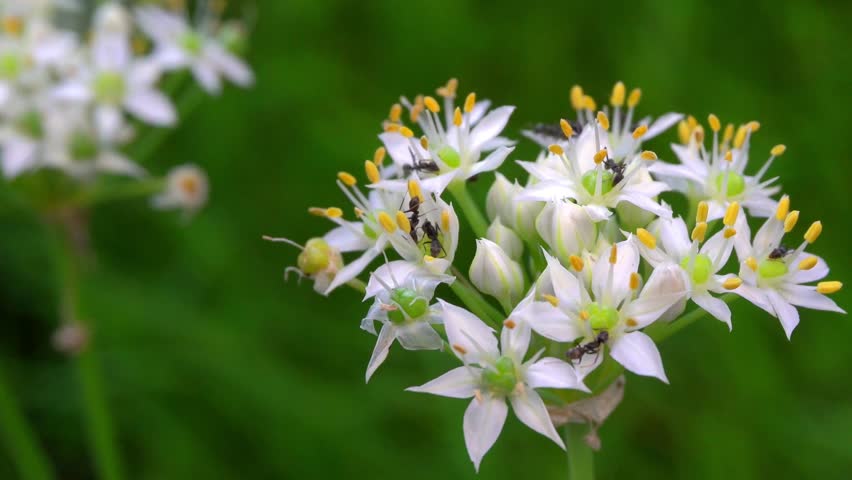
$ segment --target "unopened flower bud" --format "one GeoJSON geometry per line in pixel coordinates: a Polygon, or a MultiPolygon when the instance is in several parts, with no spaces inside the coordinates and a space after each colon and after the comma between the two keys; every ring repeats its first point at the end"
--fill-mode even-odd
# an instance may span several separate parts
{"type": "Polygon", "coordinates": [[[519,201],[515,198],[522,193],[524,189],[519,183],[511,183],[503,176],[498,173],[494,183],[488,193],[486,208],[489,218],[493,220],[499,217],[504,225],[512,229],[523,239],[532,239],[536,237],[535,220],[543,207],[542,202],[530,201],[519,201]]]}
{"type": "MultiPolygon", "coordinates": [[[[685,292],[689,289],[690,283],[686,272],[677,265],[670,264],[657,267],[650,276],[643,290],[643,295],[665,296],[679,292],[685,292]]],[[[659,319],[659,321],[668,322],[672,321],[679,317],[685,310],[688,298],[685,294],[681,299],[668,309],[659,319]]]]}
{"type": "Polygon", "coordinates": [[[513,184],[506,179],[506,177],[499,173],[496,173],[494,182],[488,192],[486,200],[486,211],[489,219],[493,221],[499,217],[502,212],[508,211],[511,203],[514,192],[513,184]]]}
{"type": "Polygon", "coordinates": [[[537,231],[544,241],[551,249],[555,256],[561,260],[565,265],[569,264],[571,255],[580,256],[584,250],[593,250],[597,240],[597,227],[583,208],[569,201],[556,201],[548,204],[537,217],[536,224],[537,231]]]}
{"type": "Polygon", "coordinates": [[[517,303],[523,295],[525,286],[521,266],[509,257],[500,246],[488,239],[478,239],[477,244],[477,250],[470,268],[470,281],[481,291],[496,298],[505,307],[509,307],[517,303]]]}
{"type": "Polygon", "coordinates": [[[167,183],[165,191],[153,199],[153,205],[157,208],[179,208],[190,214],[194,213],[206,204],[209,191],[209,184],[207,176],[202,169],[194,165],[184,165],[176,167],[170,171],[166,179],[167,183]]]}
{"type": "MultiPolygon", "coordinates": [[[[631,231],[635,231],[635,229],[647,226],[656,216],[652,213],[628,202],[622,201],[616,206],[616,211],[622,229],[631,231]]],[[[644,183],[654,181],[647,170],[644,167],[631,178],[631,183],[644,183]]]]}
{"type": "Polygon", "coordinates": [[[511,229],[502,224],[500,218],[496,218],[489,227],[487,231],[486,237],[501,247],[508,256],[514,260],[518,261],[522,256],[524,247],[521,238],[511,229]]]}

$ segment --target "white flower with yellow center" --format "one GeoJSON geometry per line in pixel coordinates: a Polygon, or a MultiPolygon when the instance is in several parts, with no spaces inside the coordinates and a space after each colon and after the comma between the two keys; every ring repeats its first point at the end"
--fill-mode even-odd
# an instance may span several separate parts
{"type": "MultiPolygon", "coordinates": [[[[515,107],[505,106],[489,111],[490,101],[477,102],[475,93],[468,94],[462,107],[454,107],[456,84],[453,80],[438,91],[444,98],[444,107],[432,96],[418,96],[413,104],[403,97],[402,102],[410,112],[410,120],[418,125],[424,134],[419,139],[415,138],[413,130],[402,123],[402,107],[398,103],[392,107],[389,121],[385,125],[385,132],[379,135],[403,178],[416,170],[423,178],[424,189],[440,194],[452,181],[463,181],[480,174],[498,169],[513,149],[511,141],[499,136],[515,107]],[[491,152],[486,158],[481,159],[482,153],[491,152]],[[441,114],[442,107],[444,116],[442,121],[441,114]]],[[[376,187],[401,191],[405,189],[405,180],[385,180],[376,187]]]]}
{"type": "Polygon", "coordinates": [[[704,243],[708,227],[707,221],[709,207],[706,202],[700,202],[695,226],[690,237],[684,220],[679,217],[672,219],[658,219],[646,229],[638,229],[635,236],[642,255],[653,268],[669,265],[676,265],[688,289],[684,300],[690,299],[700,307],[732,328],[731,323],[731,311],[725,302],[712,296],[711,293],[721,294],[730,291],[736,293],[743,281],[732,275],[721,275],[717,273],[727,264],[734,247],[734,237],[738,234],[735,226],[739,213],[739,205],[735,202],[730,204],[724,218],[724,228],[704,243]]]}
{"type": "MultiPolygon", "coordinates": [[[[580,345],[595,341],[602,332],[606,332],[604,343],[613,358],[628,370],[639,375],[656,377],[668,384],[659,353],[652,339],[640,331],[655,321],[686,294],[685,290],[671,290],[661,293],[655,284],[668,278],[667,266],[654,270],[641,290],[641,278],[637,272],[640,260],[639,252],[631,238],[612,246],[608,255],[600,255],[591,269],[590,286],[570,272],[553,257],[547,256],[548,267],[543,277],[549,279],[552,292],[550,299],[558,310],[558,314],[531,316],[529,320],[532,329],[543,336],[559,342],[576,342],[580,345]]],[[[575,364],[581,380],[603,361],[602,345],[600,354],[583,356],[575,364]]],[[[580,274],[586,267],[578,257],[572,264],[572,268],[580,274]]]]}
{"type": "Polygon", "coordinates": [[[199,167],[195,165],[182,165],[172,169],[166,177],[166,190],[152,199],[152,204],[155,208],[166,209],[176,208],[182,210],[186,216],[192,215],[202,208],[206,203],[209,195],[209,182],[206,173],[199,167]]]}
{"type": "Polygon", "coordinates": [[[795,249],[786,247],[782,242],[784,235],[792,231],[799,218],[799,211],[789,211],[789,196],[781,199],[774,214],[767,219],[751,241],[750,231],[747,223],[741,220],[736,227],[739,231],[735,246],[741,265],[739,275],[745,283],[740,288],[746,287],[757,305],[779,319],[789,339],[799,322],[797,307],[843,313],[847,313],[825,295],[841,290],[841,281],[823,281],[813,285],[805,285],[822,279],[829,273],[829,268],[823,259],[805,252],[806,247],[815,242],[822,232],[822,224],[818,221],[813,223],[804,234],[804,241],[795,249]]]}
{"type": "Polygon", "coordinates": [[[785,152],[785,145],[778,145],[772,148],[770,157],[753,177],[745,173],[748,162],[750,136],[760,128],[757,121],[740,126],[734,134],[734,127],[731,123],[726,127],[720,142],[719,133],[722,126],[718,118],[711,114],[707,120],[714,135],[710,152],[704,148],[704,130],[692,117],[681,123],[680,129],[682,144],[673,144],[672,148],[681,163],[654,162],[649,168],[652,174],[669,182],[673,188],[682,192],[693,201],[708,201],[710,221],[723,217],[729,203],[736,201],[753,216],[770,217],[778,203],[770,197],[780,191],[780,187],[773,185],[778,178],[763,179],[774,160],[785,152]]]}
{"type": "Polygon", "coordinates": [[[425,384],[407,390],[455,398],[473,398],[464,415],[463,428],[468,453],[477,471],[483,457],[496,441],[504,425],[508,411],[507,401],[511,404],[517,418],[537,432],[549,438],[561,447],[566,448],[553,424],[543,401],[535,389],[542,388],[573,389],[587,391],[569,364],[556,358],[539,358],[541,351],[525,361],[531,335],[523,310],[529,304],[523,301],[503,324],[499,344],[493,330],[477,317],[465,309],[440,301],[441,312],[448,340],[453,352],[464,364],[425,384]]]}

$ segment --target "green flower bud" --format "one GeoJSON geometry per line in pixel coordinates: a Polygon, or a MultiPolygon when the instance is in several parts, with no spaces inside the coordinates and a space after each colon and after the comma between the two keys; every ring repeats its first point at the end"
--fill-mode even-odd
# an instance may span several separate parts
{"type": "Polygon", "coordinates": [[[713,272],[712,260],[706,255],[702,254],[698,254],[695,258],[693,263],[691,256],[684,258],[680,263],[681,267],[690,273],[693,283],[700,285],[708,281],[713,272]]]}
{"type": "Polygon", "coordinates": [[[585,310],[589,316],[588,320],[592,329],[596,331],[599,330],[611,330],[618,323],[619,317],[619,312],[613,307],[601,305],[597,303],[591,303],[585,310]]]}
{"type": "Polygon", "coordinates": [[[499,395],[509,395],[515,388],[518,382],[518,376],[516,372],[514,361],[510,358],[505,356],[500,356],[494,364],[494,369],[486,369],[483,373],[482,377],[484,385],[487,389],[499,395]]]}
{"type": "Polygon", "coordinates": [[[520,265],[509,257],[499,245],[487,239],[479,239],[477,243],[477,250],[470,268],[470,280],[479,290],[496,298],[505,308],[515,304],[522,298],[524,291],[524,279],[520,265]]]}
{"type": "Polygon", "coordinates": [[[486,237],[501,247],[507,254],[511,258],[516,261],[519,261],[523,253],[524,247],[522,240],[513,230],[503,225],[498,217],[489,227],[487,231],[486,237]]]}

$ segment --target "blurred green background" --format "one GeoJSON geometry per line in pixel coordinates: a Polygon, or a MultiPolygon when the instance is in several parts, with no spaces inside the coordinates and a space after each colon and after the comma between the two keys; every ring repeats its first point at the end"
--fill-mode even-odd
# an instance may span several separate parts
{"type": "MultiPolygon", "coordinates": [[[[455,365],[444,354],[407,352],[396,348],[370,384],[364,385],[363,372],[376,339],[357,328],[367,307],[354,292],[342,289],[326,299],[314,294],[309,283],[282,282],[282,268],[295,263],[296,249],[260,241],[261,234],[283,235],[301,242],[326,231],[330,224],[305,214],[306,207],[344,204],[332,181],[339,169],[360,173],[362,162],[378,145],[379,124],[398,95],[432,91],[452,76],[460,78],[460,92],[519,106],[506,132],[515,138],[530,123],[555,120],[569,111],[568,88],[578,82],[601,103],[617,79],[644,89],[641,114],[685,111],[703,119],[712,111],[725,122],[758,119],[763,126],[752,142],[756,169],[773,145],[784,142],[789,150],[773,167],[806,223],[821,218],[826,230],[814,250],[833,265],[832,279],[849,282],[850,137],[848,124],[852,84],[852,2],[604,2],[516,2],[436,0],[422,2],[258,1],[259,16],[249,58],[259,78],[253,91],[230,90],[188,116],[146,167],[161,174],[177,163],[195,162],[208,169],[213,187],[210,205],[187,225],[174,214],[152,211],[144,200],[116,202],[92,213],[97,265],[83,280],[83,308],[95,326],[95,342],[128,471],[134,479],[229,478],[477,478],[464,448],[461,421],[466,402],[404,392],[455,365]]],[[[806,311],[790,343],[776,320],[747,305],[737,303],[733,332],[707,318],[660,346],[671,385],[630,375],[625,400],[600,431],[603,447],[595,460],[599,478],[848,478],[852,465],[852,324],[847,316],[806,311]]],[[[2,367],[63,479],[92,479],[73,368],[48,343],[56,322],[57,292],[47,238],[30,212],[16,211],[0,216],[0,302],[2,367]]],[[[565,453],[510,416],[503,435],[484,461],[478,479],[565,478],[565,453]]],[[[669,160],[673,131],[650,146],[669,160]]],[[[0,452],[0,478],[16,478],[5,449],[0,452]]],[[[537,149],[523,140],[513,158],[532,159],[537,149]]],[[[834,296],[842,307],[852,307],[849,289],[834,296]]],[[[488,175],[472,187],[482,197],[491,179],[488,175]]],[[[467,231],[462,245],[470,252],[474,240],[467,231]]]]}

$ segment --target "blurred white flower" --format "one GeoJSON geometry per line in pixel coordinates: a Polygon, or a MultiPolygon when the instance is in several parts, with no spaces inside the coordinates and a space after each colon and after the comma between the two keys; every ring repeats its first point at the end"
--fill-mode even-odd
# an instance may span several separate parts
{"type": "Polygon", "coordinates": [[[166,186],[164,191],[152,199],[152,204],[155,208],[166,209],[180,209],[188,215],[194,214],[206,204],[209,193],[209,183],[207,175],[200,167],[191,164],[178,166],[170,170],[166,178],[166,186]]]}

